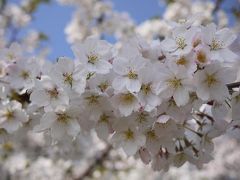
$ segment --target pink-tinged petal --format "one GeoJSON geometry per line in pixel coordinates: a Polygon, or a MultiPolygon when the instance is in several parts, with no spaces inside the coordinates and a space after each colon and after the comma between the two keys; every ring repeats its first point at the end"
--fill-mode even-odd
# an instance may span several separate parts
{"type": "Polygon", "coordinates": [[[139,151],[139,155],[141,159],[144,164],[149,164],[151,160],[151,156],[147,149],[145,148],[140,148],[139,151]]]}

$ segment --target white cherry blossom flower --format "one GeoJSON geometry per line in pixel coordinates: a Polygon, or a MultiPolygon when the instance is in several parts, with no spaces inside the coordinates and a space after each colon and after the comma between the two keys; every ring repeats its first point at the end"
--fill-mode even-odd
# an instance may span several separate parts
{"type": "Polygon", "coordinates": [[[215,24],[212,23],[202,28],[202,39],[204,43],[210,47],[210,49],[211,59],[216,60],[223,62],[232,62],[237,59],[237,55],[235,54],[228,48],[233,42],[237,37],[232,31],[227,28],[224,28],[220,30],[217,30],[217,28],[215,24]]]}
{"type": "Polygon", "coordinates": [[[43,116],[40,121],[40,124],[34,127],[34,131],[39,132],[47,130],[50,130],[51,136],[54,140],[60,140],[65,136],[67,135],[73,138],[75,138],[78,134],[80,131],[80,127],[78,121],[79,114],[78,110],[70,106],[71,107],[66,108],[56,109],[56,111],[54,111],[46,112],[43,116]]]}
{"type": "Polygon", "coordinates": [[[163,50],[171,53],[175,55],[182,55],[190,53],[192,49],[192,46],[193,38],[197,31],[197,29],[193,27],[187,30],[183,27],[178,27],[173,30],[172,38],[168,38],[164,39],[161,43],[163,50]]]}
{"type": "Polygon", "coordinates": [[[57,62],[54,66],[52,71],[50,73],[51,78],[55,81],[58,86],[62,87],[68,91],[70,93],[72,92],[69,90],[73,90],[80,94],[84,92],[86,84],[86,78],[87,74],[83,67],[79,66],[81,65],[75,66],[74,61],[65,57],[61,57],[59,58],[58,58],[57,62]]]}
{"type": "MultiPolygon", "coordinates": [[[[113,128],[116,130],[111,139],[111,141],[116,147],[123,148],[124,152],[129,156],[133,155],[137,152],[140,147],[144,145],[146,140],[145,136],[137,131],[137,130],[131,122],[127,122],[123,123],[122,124],[121,119],[119,121],[115,123],[113,128]]],[[[125,119],[125,121],[127,120],[129,119],[125,119]]]]}
{"type": "Polygon", "coordinates": [[[228,89],[226,85],[227,84],[234,81],[235,76],[233,70],[232,72],[231,68],[223,67],[218,63],[214,63],[216,64],[212,64],[208,65],[202,70],[197,71],[194,76],[194,81],[196,84],[196,90],[197,96],[203,100],[215,100],[222,101],[226,98],[230,96],[229,95],[228,89]]]}
{"type": "Polygon", "coordinates": [[[141,83],[139,79],[139,75],[140,71],[144,66],[146,63],[145,59],[140,56],[136,55],[135,57],[132,57],[125,53],[123,56],[119,57],[114,59],[113,64],[113,70],[118,74],[113,81],[112,85],[114,89],[121,91],[125,89],[126,89],[131,92],[137,92],[139,91],[141,87],[141,83]]]}
{"type": "Polygon", "coordinates": [[[89,38],[88,38],[82,43],[75,44],[72,48],[77,59],[80,64],[84,65],[89,72],[95,72],[101,74],[105,74],[109,72],[112,67],[110,61],[113,57],[112,56],[111,49],[112,47],[107,42],[102,40],[98,40],[92,37],[91,37],[89,38]]]}
{"type": "Polygon", "coordinates": [[[39,77],[40,73],[40,70],[38,66],[36,66],[37,62],[37,60],[35,59],[30,59],[28,60],[24,59],[20,59],[20,60],[15,63],[17,64],[9,65],[7,70],[8,74],[7,80],[10,84],[11,87],[18,89],[24,88],[26,91],[26,89],[30,89],[34,87],[35,81],[38,75],[39,77]]]}
{"type": "Polygon", "coordinates": [[[114,95],[111,99],[111,100],[113,107],[119,110],[121,115],[125,116],[129,116],[133,111],[137,111],[140,107],[138,100],[135,94],[130,93],[132,92],[127,91],[114,95]]]}
{"type": "Polygon", "coordinates": [[[21,46],[17,43],[12,43],[9,48],[7,48],[1,49],[0,54],[0,59],[6,62],[7,64],[15,62],[22,58],[22,50],[21,46]]]}
{"type": "Polygon", "coordinates": [[[65,91],[60,87],[55,84],[48,76],[43,76],[42,75],[41,80],[37,80],[37,84],[30,96],[30,99],[32,103],[37,105],[40,107],[44,107],[46,112],[47,111],[48,111],[55,108],[60,105],[68,105],[69,103],[69,97],[65,91]]]}
{"type": "Polygon", "coordinates": [[[175,63],[171,63],[164,67],[164,65],[159,71],[158,75],[159,81],[158,85],[156,87],[156,92],[161,95],[160,96],[165,98],[169,98],[173,96],[174,101],[176,102],[177,106],[182,106],[187,104],[189,100],[189,93],[192,88],[191,85],[191,75],[187,72],[186,68],[181,66],[177,66],[175,63]]]}
{"type": "Polygon", "coordinates": [[[0,127],[5,129],[8,133],[12,133],[19,129],[22,124],[28,121],[28,116],[24,110],[23,111],[22,106],[19,102],[15,101],[12,101],[4,105],[1,105],[0,112],[0,127]]]}

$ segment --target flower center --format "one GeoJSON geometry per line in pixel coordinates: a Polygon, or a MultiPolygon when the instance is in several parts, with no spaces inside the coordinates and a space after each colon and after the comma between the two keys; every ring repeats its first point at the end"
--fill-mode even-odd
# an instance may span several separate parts
{"type": "Polygon", "coordinates": [[[179,37],[176,39],[176,43],[178,47],[178,48],[183,49],[187,46],[186,41],[185,43],[185,38],[181,37],[179,37]]]}
{"type": "Polygon", "coordinates": [[[89,54],[91,55],[87,55],[88,61],[88,63],[93,64],[95,64],[99,59],[99,57],[95,54],[89,54]]]}
{"type": "Polygon", "coordinates": [[[127,128],[129,129],[124,132],[125,138],[126,140],[130,140],[134,139],[134,133],[131,129],[127,128]]]}
{"type": "Polygon", "coordinates": [[[69,119],[70,121],[70,116],[69,116],[65,113],[57,113],[57,121],[61,123],[65,123],[64,124],[68,123],[69,119]]]}
{"type": "Polygon", "coordinates": [[[142,84],[141,89],[146,96],[151,90],[151,83],[147,83],[149,84],[142,84]]]}
{"type": "Polygon", "coordinates": [[[173,79],[169,79],[168,82],[169,85],[175,89],[179,88],[182,84],[181,83],[181,79],[177,79],[175,76],[173,79]]]}
{"type": "Polygon", "coordinates": [[[27,78],[29,78],[29,73],[27,71],[23,70],[20,75],[25,81],[27,78]]]}
{"type": "Polygon", "coordinates": [[[153,139],[156,138],[155,132],[151,130],[147,132],[148,139],[149,138],[153,139]]]}
{"type": "Polygon", "coordinates": [[[48,95],[49,93],[50,98],[52,98],[57,99],[59,94],[59,93],[56,87],[50,90],[47,90],[48,95]]]}
{"type": "Polygon", "coordinates": [[[72,73],[65,73],[63,74],[64,78],[64,83],[69,84],[72,88],[73,82],[73,78],[72,73]]]}
{"type": "Polygon", "coordinates": [[[127,104],[130,104],[134,101],[135,97],[134,95],[130,93],[125,93],[127,94],[122,94],[121,97],[121,101],[127,104]]]}
{"type": "Polygon", "coordinates": [[[127,76],[128,76],[129,79],[137,79],[138,78],[138,74],[135,72],[131,70],[130,70],[127,76]]]}
{"type": "Polygon", "coordinates": [[[218,49],[222,48],[223,44],[219,41],[215,39],[213,39],[211,45],[210,46],[210,50],[218,50],[218,49]]]}
{"type": "Polygon", "coordinates": [[[193,46],[194,48],[198,46],[200,43],[201,45],[201,39],[199,38],[193,41],[193,46]]]}
{"type": "Polygon", "coordinates": [[[7,109],[6,114],[5,112],[4,117],[8,120],[10,120],[14,118],[14,111],[7,109]]]}
{"type": "Polygon", "coordinates": [[[137,114],[139,115],[137,116],[136,121],[140,123],[140,124],[146,122],[146,120],[147,114],[143,113],[139,113],[141,114],[137,114]]]}
{"type": "Polygon", "coordinates": [[[95,103],[95,105],[99,103],[99,97],[101,96],[96,95],[92,95],[84,98],[88,101],[89,106],[90,105],[94,105],[95,103]]]}
{"type": "Polygon", "coordinates": [[[197,60],[201,63],[205,63],[207,60],[206,54],[204,52],[200,51],[198,52],[197,53],[197,60]]]}
{"type": "Polygon", "coordinates": [[[102,114],[99,119],[99,122],[106,123],[110,122],[109,121],[108,118],[109,120],[109,116],[105,115],[107,114],[102,114]]]}
{"type": "Polygon", "coordinates": [[[213,85],[217,82],[217,80],[214,75],[215,74],[210,75],[208,74],[205,81],[207,83],[208,87],[212,86],[213,85]]]}
{"type": "Polygon", "coordinates": [[[107,81],[100,83],[98,86],[98,88],[102,91],[100,92],[104,92],[109,86],[108,82],[107,81]]]}
{"type": "Polygon", "coordinates": [[[186,65],[187,63],[187,61],[185,57],[183,56],[182,56],[177,60],[176,64],[179,65],[186,65]]]}

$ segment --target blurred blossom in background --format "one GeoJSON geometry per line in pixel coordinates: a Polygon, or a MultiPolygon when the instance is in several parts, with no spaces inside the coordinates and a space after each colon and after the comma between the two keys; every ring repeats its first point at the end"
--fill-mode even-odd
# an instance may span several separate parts
{"type": "MultiPolygon", "coordinates": [[[[220,28],[225,27],[231,27],[239,37],[240,27],[240,0],[187,0],[114,0],[110,1],[78,0],[53,0],[40,3],[36,9],[31,8],[24,11],[17,7],[31,2],[31,0],[10,0],[6,2],[10,5],[4,10],[7,17],[12,18],[13,28],[6,33],[9,39],[13,41],[18,39],[18,37],[23,37],[22,42],[29,53],[37,52],[39,57],[46,58],[54,62],[60,56],[74,57],[70,46],[75,43],[83,40],[92,35],[116,44],[118,47],[118,41],[125,41],[136,34],[140,35],[149,41],[153,39],[162,40],[171,33],[171,25],[176,21],[198,15],[202,15],[194,23],[198,25],[202,24],[205,25],[211,22],[215,22],[220,28]]],[[[21,151],[13,154],[8,157],[5,163],[0,166],[0,180],[10,179],[17,180],[31,179],[38,180],[52,179],[57,180],[73,179],[85,172],[91,163],[94,167],[83,179],[100,179],[104,180],[121,179],[139,180],[140,179],[155,180],[159,179],[168,180],[174,179],[179,180],[240,180],[240,142],[233,136],[218,137],[215,142],[215,152],[213,161],[199,169],[187,163],[182,168],[171,168],[167,173],[159,172],[155,172],[150,168],[132,157],[128,159],[122,151],[105,148],[105,144],[97,138],[96,133],[92,132],[90,137],[83,133],[78,139],[78,143],[74,144],[74,149],[70,152],[62,148],[60,153],[56,146],[46,151],[43,144],[50,144],[50,142],[45,142],[43,135],[32,135],[30,131],[28,135],[31,141],[25,144],[16,145],[20,149],[24,149],[24,146],[29,148],[27,154],[21,151]],[[106,159],[99,159],[98,151],[104,150],[107,155],[102,157],[106,159]],[[81,158],[81,162],[77,160],[81,158]]],[[[2,156],[5,157],[4,151],[11,150],[15,148],[11,144],[1,147],[2,156]]],[[[240,36],[231,48],[240,51],[240,36]]],[[[0,17],[0,27],[5,27],[6,23],[0,17]]],[[[1,41],[0,47],[4,46],[5,42],[1,41]]],[[[0,31],[0,36],[5,33],[0,31]]],[[[240,69],[238,75],[240,81],[240,69]]]]}

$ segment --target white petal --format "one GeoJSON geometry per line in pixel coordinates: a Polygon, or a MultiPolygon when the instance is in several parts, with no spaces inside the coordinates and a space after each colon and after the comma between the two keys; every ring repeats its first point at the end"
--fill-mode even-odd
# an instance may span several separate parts
{"type": "Polygon", "coordinates": [[[132,141],[126,141],[123,145],[123,147],[122,147],[124,151],[128,156],[132,156],[133,155],[137,152],[138,148],[138,146],[132,141]]]}
{"type": "Polygon", "coordinates": [[[238,59],[238,55],[237,55],[230,50],[228,49],[221,49],[219,53],[222,58],[223,60],[224,58],[224,62],[234,62],[238,59]]]}
{"type": "Polygon", "coordinates": [[[65,134],[66,136],[66,132],[64,124],[56,122],[52,125],[51,130],[51,134],[52,138],[56,140],[60,140],[62,139],[65,134]]]}
{"type": "Polygon", "coordinates": [[[53,122],[55,122],[57,118],[56,114],[53,112],[47,112],[49,113],[45,113],[42,118],[41,117],[40,124],[36,126],[35,126],[33,130],[36,132],[38,132],[48,129],[52,126],[53,122]]]}
{"type": "Polygon", "coordinates": [[[3,123],[1,125],[2,128],[7,129],[5,130],[9,133],[12,133],[18,129],[21,125],[22,123],[20,121],[16,120],[8,120],[10,121],[6,121],[3,123]]]}
{"type": "Polygon", "coordinates": [[[77,136],[80,131],[80,128],[79,123],[74,119],[72,119],[68,122],[67,127],[67,132],[70,136],[75,137],[77,136]]]}
{"type": "Polygon", "coordinates": [[[178,106],[182,106],[187,104],[189,100],[189,94],[187,90],[185,88],[181,87],[177,89],[175,90],[177,91],[175,91],[173,96],[175,101],[177,105],[178,106]]]}
{"type": "Polygon", "coordinates": [[[117,77],[113,80],[112,85],[115,90],[123,90],[123,89],[126,85],[126,83],[128,80],[129,79],[125,77],[121,77],[119,76],[117,77]]]}
{"type": "Polygon", "coordinates": [[[49,104],[50,102],[49,96],[48,96],[44,90],[35,90],[31,93],[30,98],[31,102],[39,106],[39,107],[41,106],[45,106],[49,104]]]}
{"type": "Polygon", "coordinates": [[[140,84],[139,80],[128,80],[126,86],[127,89],[131,92],[139,92],[139,91],[141,87],[141,82],[140,84]]]}

